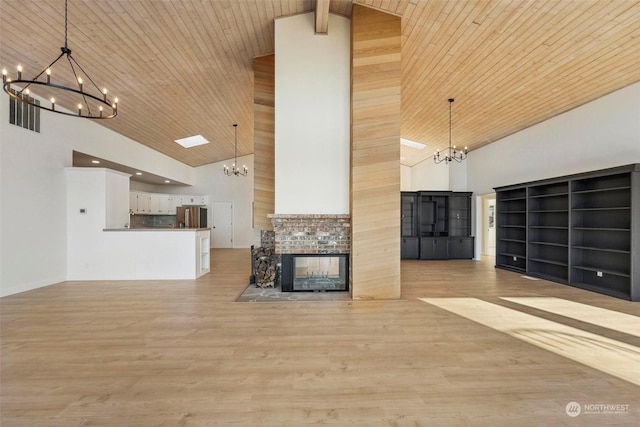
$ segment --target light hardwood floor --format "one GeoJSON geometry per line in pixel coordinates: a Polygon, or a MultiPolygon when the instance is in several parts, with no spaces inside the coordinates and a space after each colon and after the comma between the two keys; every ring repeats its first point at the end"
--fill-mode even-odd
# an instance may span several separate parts
{"type": "Polygon", "coordinates": [[[312,424],[364,426],[573,426],[634,426],[640,422],[640,388],[633,383],[429,303],[418,299],[460,298],[492,304],[594,334],[621,344],[619,354],[635,367],[640,341],[633,324],[640,312],[640,305],[545,281],[531,281],[514,273],[494,269],[492,260],[427,262],[407,261],[402,262],[402,299],[389,301],[344,301],[246,303],[234,302],[246,286],[250,268],[248,250],[213,250],[212,273],[194,281],[67,282],[1,299],[1,426],[298,426],[312,424]],[[592,405],[629,405],[617,414],[585,414],[592,405]],[[528,305],[500,297],[553,297],[543,310],[539,299],[528,305]],[[606,328],[608,309],[614,319],[632,319],[622,330],[606,328]],[[574,419],[565,412],[567,403],[579,402],[583,412],[574,419]],[[583,313],[575,316],[575,306],[556,305],[559,299],[581,302],[583,313]],[[588,306],[603,308],[590,324],[588,306]]]}

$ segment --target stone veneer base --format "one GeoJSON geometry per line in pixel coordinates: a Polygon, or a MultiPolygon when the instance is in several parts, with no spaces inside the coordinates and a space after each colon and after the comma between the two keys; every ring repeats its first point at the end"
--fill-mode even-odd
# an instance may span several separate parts
{"type": "Polygon", "coordinates": [[[275,238],[275,250],[277,254],[349,254],[351,247],[351,228],[350,215],[346,214],[272,214],[267,216],[271,219],[274,228],[275,238]]]}

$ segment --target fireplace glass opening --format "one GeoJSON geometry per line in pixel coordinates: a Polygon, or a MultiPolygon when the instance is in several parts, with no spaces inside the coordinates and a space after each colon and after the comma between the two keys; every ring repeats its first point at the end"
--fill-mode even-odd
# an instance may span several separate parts
{"type": "Polygon", "coordinates": [[[347,255],[341,254],[295,255],[283,255],[282,264],[283,273],[282,276],[282,291],[348,291],[348,259],[347,255]]]}

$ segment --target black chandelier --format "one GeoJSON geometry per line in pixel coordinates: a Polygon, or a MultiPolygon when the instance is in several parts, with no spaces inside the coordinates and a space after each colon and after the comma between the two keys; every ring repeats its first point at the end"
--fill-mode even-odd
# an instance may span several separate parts
{"type": "Polygon", "coordinates": [[[230,176],[234,175],[235,176],[245,176],[249,173],[245,164],[241,170],[237,165],[237,130],[238,124],[233,124],[235,131],[235,149],[234,162],[230,170],[225,163],[223,170],[226,175],[230,176]]]}
{"type": "Polygon", "coordinates": [[[440,152],[439,150],[434,154],[433,158],[435,163],[438,164],[442,162],[448,163],[454,160],[459,163],[466,159],[468,151],[467,147],[464,148],[464,150],[457,150],[455,145],[452,148],[451,141],[451,106],[454,101],[453,97],[448,99],[449,105],[449,143],[448,150],[443,157],[440,156],[440,152]]]}
{"type": "Polygon", "coordinates": [[[68,0],[65,0],[64,23],[64,45],[59,56],[31,80],[22,79],[23,66],[17,65],[17,79],[12,80],[5,69],[2,70],[4,91],[15,100],[46,110],[61,114],[78,117],[97,119],[109,119],[117,116],[118,102],[117,96],[113,101],[108,98],[106,88],[101,89],[73,57],[67,43],[67,31],[68,23],[67,4],[68,0]],[[52,95],[49,99],[49,104],[38,101],[31,97],[30,87],[45,87],[46,97],[57,91],[63,92],[64,99],[72,105],[76,103],[76,108],[56,109],[56,99],[52,95]],[[54,67],[65,55],[72,72],[66,76],[70,79],[72,74],[76,86],[69,86],[52,82],[52,74],[64,75],[63,68],[54,69],[54,67]],[[39,79],[44,75],[45,79],[39,79]]]}

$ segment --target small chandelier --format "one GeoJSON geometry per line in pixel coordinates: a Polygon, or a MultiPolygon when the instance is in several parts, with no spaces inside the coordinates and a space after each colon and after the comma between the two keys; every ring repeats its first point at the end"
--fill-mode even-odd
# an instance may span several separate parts
{"type": "MultiPolygon", "coordinates": [[[[67,43],[67,29],[68,25],[67,0],[65,0],[64,20],[65,24],[64,33],[64,45],[59,56],[31,80],[23,79],[22,74],[23,70],[20,64],[17,68],[17,79],[12,80],[5,69],[2,70],[4,91],[11,97],[18,101],[46,110],[61,114],[78,117],[97,119],[109,119],[117,116],[118,100],[117,96],[112,102],[108,97],[106,88],[101,89],[73,57],[67,43]],[[31,97],[30,87],[45,87],[49,95],[58,91],[63,92],[64,100],[76,104],[76,108],[69,108],[62,110],[56,108],[56,99],[52,96],[49,103],[40,102],[31,97]],[[76,86],[67,86],[63,84],[52,82],[52,74],[63,75],[63,72],[57,73],[53,66],[66,55],[71,71],[66,77],[71,78],[72,74],[76,86]],[[44,75],[44,79],[38,80],[44,75]]],[[[58,67],[58,71],[65,70],[58,67]]]]}
{"type": "Polygon", "coordinates": [[[237,130],[238,124],[233,124],[235,131],[235,161],[232,166],[230,170],[225,164],[223,169],[225,174],[229,176],[233,175],[238,176],[245,176],[249,173],[246,165],[243,165],[242,171],[239,167],[236,167],[237,163],[237,130]]]}
{"type": "Polygon", "coordinates": [[[455,145],[452,148],[451,141],[451,106],[454,101],[453,97],[448,99],[449,105],[449,143],[448,150],[442,158],[439,150],[434,154],[433,158],[435,163],[438,164],[444,161],[446,165],[450,162],[455,160],[456,162],[461,163],[467,156],[468,150],[466,146],[463,150],[457,150],[455,145]]]}

